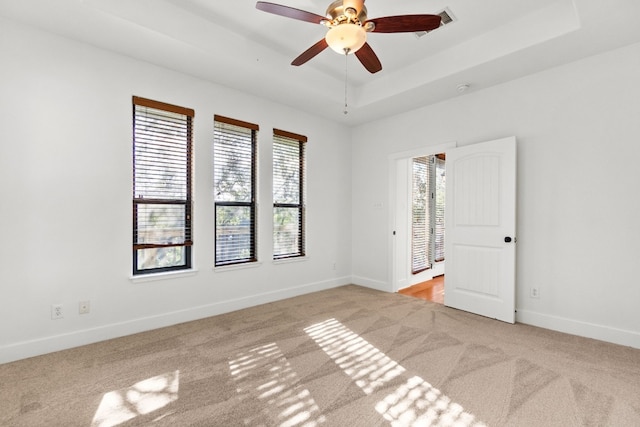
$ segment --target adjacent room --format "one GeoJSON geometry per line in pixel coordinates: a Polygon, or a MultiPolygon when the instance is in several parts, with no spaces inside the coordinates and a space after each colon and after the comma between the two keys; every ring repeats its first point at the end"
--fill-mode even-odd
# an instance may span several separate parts
{"type": "Polygon", "coordinates": [[[485,2],[400,0],[290,0],[281,2],[178,0],[0,0],[0,234],[5,240],[0,253],[0,425],[285,425],[289,426],[522,425],[640,425],[640,284],[635,267],[640,255],[640,167],[640,90],[634,83],[640,73],[640,3],[632,0],[490,0],[485,2]]]}

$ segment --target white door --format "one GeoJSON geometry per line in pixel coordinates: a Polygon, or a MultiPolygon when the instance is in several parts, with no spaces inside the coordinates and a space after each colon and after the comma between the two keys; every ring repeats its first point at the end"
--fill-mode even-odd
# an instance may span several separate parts
{"type": "Polygon", "coordinates": [[[445,281],[445,305],[511,323],[515,323],[515,282],[516,178],[516,143],[515,136],[498,140],[456,148],[446,152],[446,205],[445,222],[446,226],[445,257],[447,263],[445,281]]]}

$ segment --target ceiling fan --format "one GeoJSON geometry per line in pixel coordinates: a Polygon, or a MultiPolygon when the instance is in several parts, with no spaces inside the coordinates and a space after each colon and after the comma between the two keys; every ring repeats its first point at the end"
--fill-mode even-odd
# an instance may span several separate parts
{"type": "Polygon", "coordinates": [[[382,66],[376,54],[367,42],[367,32],[392,33],[430,31],[440,26],[441,17],[437,15],[408,15],[390,16],[372,19],[367,19],[367,9],[364,5],[364,0],[336,0],[330,4],[324,16],[278,4],[260,1],[256,3],[256,8],[262,11],[302,21],[323,25],[328,28],[326,36],[293,60],[292,65],[297,66],[302,65],[317,55],[328,47],[341,54],[354,53],[365,68],[371,73],[375,73],[381,70],[382,66]]]}

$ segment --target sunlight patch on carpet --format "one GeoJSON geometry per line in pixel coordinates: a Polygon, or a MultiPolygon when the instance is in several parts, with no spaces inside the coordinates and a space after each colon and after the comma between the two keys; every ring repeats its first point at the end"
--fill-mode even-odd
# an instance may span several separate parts
{"type": "Polygon", "coordinates": [[[463,407],[452,400],[418,376],[410,376],[404,368],[354,332],[335,319],[328,320],[308,327],[304,330],[336,364],[368,395],[392,380],[401,377],[406,378],[405,382],[394,391],[375,405],[375,410],[394,426],[424,426],[441,425],[467,427],[478,427],[486,425],[475,419],[474,415],[464,411],[463,407]]]}
{"type": "Polygon", "coordinates": [[[178,399],[179,383],[179,370],[171,372],[141,381],[130,387],[109,392],[104,395],[92,421],[91,427],[107,427],[116,426],[139,416],[147,414],[162,408],[178,399]]]}
{"type": "Polygon", "coordinates": [[[376,405],[376,409],[386,420],[390,421],[392,426],[433,426],[438,425],[442,426],[477,427],[485,426],[484,423],[476,421],[474,415],[464,411],[463,407],[455,402],[418,376],[413,376],[393,393],[386,397],[376,405]]]}
{"type": "Polygon", "coordinates": [[[229,361],[229,368],[237,386],[237,391],[242,399],[250,400],[255,399],[267,403],[262,413],[245,420],[245,424],[250,424],[258,422],[265,422],[264,417],[275,419],[279,426],[286,427],[302,426],[311,427],[317,426],[325,422],[326,418],[321,414],[318,406],[308,390],[302,387],[298,376],[280,349],[274,342],[242,352],[229,361]]]}
{"type": "Polygon", "coordinates": [[[362,338],[333,318],[324,322],[305,328],[305,332],[322,348],[347,375],[351,377],[360,388],[369,396],[377,388],[381,386],[402,374],[406,370],[362,338]]]}

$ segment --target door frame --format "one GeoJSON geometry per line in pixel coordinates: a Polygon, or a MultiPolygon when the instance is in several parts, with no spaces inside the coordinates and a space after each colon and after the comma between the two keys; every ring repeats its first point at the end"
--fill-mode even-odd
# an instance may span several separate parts
{"type": "Polygon", "coordinates": [[[409,194],[409,162],[416,157],[427,156],[441,153],[445,153],[449,150],[456,148],[457,142],[449,142],[436,145],[428,146],[391,154],[388,156],[389,168],[388,210],[389,220],[388,269],[389,273],[388,284],[390,292],[395,292],[407,286],[410,281],[410,256],[407,252],[410,245],[410,224],[408,212],[409,194]]]}

